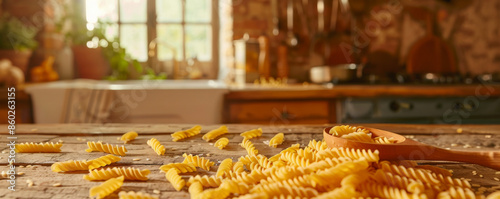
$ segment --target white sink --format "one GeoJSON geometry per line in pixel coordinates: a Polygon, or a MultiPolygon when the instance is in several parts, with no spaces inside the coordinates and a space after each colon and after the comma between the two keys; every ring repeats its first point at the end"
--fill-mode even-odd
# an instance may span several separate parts
{"type": "Polygon", "coordinates": [[[162,123],[217,124],[222,122],[223,96],[228,90],[225,84],[211,80],[156,80],[106,81],[79,79],[78,80],[60,81],[26,86],[26,92],[32,96],[35,123],[162,123]]]}

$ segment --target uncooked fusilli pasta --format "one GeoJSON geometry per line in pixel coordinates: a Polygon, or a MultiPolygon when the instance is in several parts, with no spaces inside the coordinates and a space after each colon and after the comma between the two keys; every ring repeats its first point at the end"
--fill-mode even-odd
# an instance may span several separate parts
{"type": "Polygon", "coordinates": [[[209,160],[202,157],[196,156],[190,155],[192,154],[187,155],[185,152],[183,155],[184,159],[183,163],[192,163],[197,167],[199,167],[207,171],[209,171],[211,166],[213,166],[215,163],[209,160]]]}
{"type": "Polygon", "coordinates": [[[168,180],[177,191],[179,191],[184,187],[186,182],[182,178],[178,173],[176,169],[172,168],[173,169],[168,170],[165,175],[167,180],[168,180]]]}
{"type": "Polygon", "coordinates": [[[159,199],[159,197],[158,196],[154,196],[146,193],[140,192],[128,191],[130,192],[122,191],[118,193],[119,199],[159,199]]]}
{"type": "Polygon", "coordinates": [[[201,126],[197,125],[189,129],[181,131],[173,132],[175,133],[171,134],[172,140],[176,142],[183,139],[194,136],[200,133],[202,128],[201,126]]]}
{"type": "Polygon", "coordinates": [[[125,181],[126,180],[133,180],[144,181],[148,180],[148,175],[150,174],[150,170],[146,169],[142,170],[136,168],[128,167],[129,168],[121,167],[112,167],[114,168],[100,169],[95,169],[90,171],[88,175],[84,175],[83,178],[84,179],[91,181],[107,180],[111,178],[119,177],[120,176],[124,176],[125,181]]]}
{"type": "Polygon", "coordinates": [[[120,139],[120,140],[124,141],[125,144],[135,139],[138,135],[138,133],[134,131],[129,131],[131,132],[128,132],[123,135],[122,136],[120,139]]]}
{"type": "Polygon", "coordinates": [[[163,165],[158,169],[163,170],[161,171],[166,172],[171,169],[173,168],[177,170],[178,173],[183,173],[192,172],[196,171],[196,168],[194,164],[192,163],[168,163],[170,164],[163,165]]]}
{"type": "Polygon", "coordinates": [[[89,191],[90,198],[91,197],[97,197],[98,199],[103,198],[120,188],[123,185],[124,177],[122,176],[119,177],[110,179],[97,186],[92,187],[89,191]]]}
{"type": "Polygon", "coordinates": [[[282,143],[283,143],[284,139],[284,135],[283,133],[279,133],[274,136],[274,137],[269,140],[269,146],[276,148],[276,147],[282,143]]]}
{"type": "Polygon", "coordinates": [[[90,142],[90,140],[87,144],[89,148],[85,150],[87,152],[98,151],[113,154],[123,156],[125,156],[125,152],[127,152],[127,149],[123,145],[121,146],[108,144],[104,144],[101,142],[90,142]]]}
{"type": "Polygon", "coordinates": [[[89,171],[90,170],[105,166],[118,161],[122,159],[121,158],[117,156],[115,156],[111,154],[103,156],[102,156],[98,158],[91,160],[92,162],[88,167],[89,171]]]}
{"type": "Polygon", "coordinates": [[[220,149],[221,149],[225,148],[228,144],[229,142],[228,138],[223,137],[219,139],[214,143],[214,146],[220,149]]]}
{"type": "Polygon", "coordinates": [[[159,155],[164,155],[164,154],[166,150],[164,146],[162,145],[161,144],[156,138],[151,138],[151,139],[147,141],[147,144],[159,155]]]}
{"type": "Polygon", "coordinates": [[[220,164],[216,173],[217,178],[218,177],[220,177],[224,176],[225,173],[229,172],[232,168],[233,164],[232,159],[228,158],[226,159],[224,159],[220,164]]]}
{"type": "Polygon", "coordinates": [[[253,129],[242,133],[239,135],[245,138],[243,139],[249,139],[261,136],[263,133],[262,129],[260,128],[256,129],[253,129]]]}
{"type": "Polygon", "coordinates": [[[52,163],[51,170],[54,172],[77,171],[78,170],[88,170],[89,165],[93,164],[92,163],[92,161],[80,160],[79,161],[75,160],[68,160],[70,161],[61,162],[57,162],[53,164],[52,163]]]}
{"type": "Polygon", "coordinates": [[[242,143],[240,143],[240,146],[244,148],[245,150],[246,148],[246,150],[249,155],[254,156],[258,154],[258,150],[256,149],[251,141],[247,139],[243,139],[242,143]]]}
{"type": "Polygon", "coordinates": [[[32,143],[25,142],[27,143],[15,144],[15,151],[18,153],[51,153],[60,152],[63,144],[61,143],[55,143],[55,144],[51,142],[40,143],[36,143],[30,142],[32,143]]]}
{"type": "Polygon", "coordinates": [[[210,141],[217,138],[219,136],[228,133],[228,131],[227,126],[223,125],[218,128],[210,131],[204,135],[203,135],[202,139],[208,142],[209,141],[210,141]]]}

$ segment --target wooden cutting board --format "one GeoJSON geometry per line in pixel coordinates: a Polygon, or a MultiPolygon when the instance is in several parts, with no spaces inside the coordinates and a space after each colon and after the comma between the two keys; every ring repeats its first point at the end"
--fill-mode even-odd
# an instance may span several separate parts
{"type": "Polygon", "coordinates": [[[443,39],[439,37],[434,34],[434,25],[432,22],[432,15],[429,14],[427,17],[427,26],[426,35],[422,38],[416,42],[410,50],[408,57],[407,64],[407,73],[410,75],[419,75],[428,73],[441,74],[454,74],[458,72],[457,70],[455,57],[453,52],[451,48],[443,39]]]}

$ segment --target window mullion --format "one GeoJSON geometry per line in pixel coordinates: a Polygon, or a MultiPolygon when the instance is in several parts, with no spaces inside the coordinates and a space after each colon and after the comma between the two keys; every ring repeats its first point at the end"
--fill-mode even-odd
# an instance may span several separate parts
{"type": "Polygon", "coordinates": [[[155,46],[155,49],[153,49],[154,53],[153,57],[149,55],[149,45],[156,37],[157,39],[157,21],[156,4],[156,0],[147,0],[147,25],[147,40],[148,58],[147,62],[151,68],[157,72],[159,72],[160,69],[158,55],[158,45],[155,46]]]}
{"type": "Polygon", "coordinates": [[[182,35],[183,40],[182,43],[182,56],[183,54],[181,61],[187,60],[186,55],[186,26],[185,18],[186,12],[186,0],[182,0],[182,19],[181,17],[182,35]]]}
{"type": "Polygon", "coordinates": [[[118,31],[117,31],[118,33],[117,38],[118,36],[118,40],[121,44],[121,12],[120,1],[122,0],[117,0],[117,6],[118,18],[117,23],[118,27],[118,31]]]}

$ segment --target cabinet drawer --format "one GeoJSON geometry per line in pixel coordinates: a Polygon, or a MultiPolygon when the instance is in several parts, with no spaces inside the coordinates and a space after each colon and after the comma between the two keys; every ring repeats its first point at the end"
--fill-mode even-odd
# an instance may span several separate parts
{"type": "Polygon", "coordinates": [[[322,124],[331,122],[329,115],[331,110],[329,101],[324,100],[310,100],[306,101],[272,101],[250,102],[237,102],[229,104],[229,123],[246,123],[269,124],[322,124]]]}

